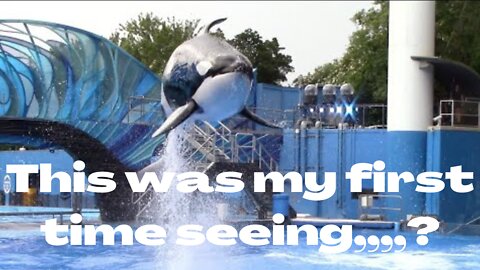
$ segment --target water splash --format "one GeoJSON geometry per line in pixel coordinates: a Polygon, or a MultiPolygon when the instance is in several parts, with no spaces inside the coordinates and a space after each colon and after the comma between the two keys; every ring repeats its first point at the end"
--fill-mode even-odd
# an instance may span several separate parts
{"type": "MultiPolygon", "coordinates": [[[[214,193],[210,194],[202,193],[198,192],[194,193],[182,193],[175,189],[175,182],[173,182],[171,188],[168,193],[155,194],[153,198],[152,210],[154,222],[167,230],[167,244],[159,247],[158,253],[156,258],[158,269],[177,270],[197,269],[198,266],[194,258],[195,253],[207,251],[211,246],[206,244],[196,248],[180,246],[175,244],[177,228],[183,225],[192,224],[200,225],[207,228],[215,224],[222,224],[216,213],[216,199],[214,193]]],[[[173,172],[178,173],[196,170],[196,163],[188,159],[189,154],[191,154],[191,148],[186,137],[187,131],[183,128],[177,128],[168,135],[163,151],[160,155],[160,160],[162,167],[159,172],[160,176],[163,172],[173,172]]]]}

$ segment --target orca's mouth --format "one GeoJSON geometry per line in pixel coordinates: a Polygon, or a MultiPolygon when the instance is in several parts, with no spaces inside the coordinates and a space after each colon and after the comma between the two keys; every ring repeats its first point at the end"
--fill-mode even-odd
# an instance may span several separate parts
{"type": "Polygon", "coordinates": [[[236,69],[232,72],[237,72],[245,74],[250,78],[248,79],[253,79],[253,70],[251,66],[245,63],[243,63],[234,68],[236,69]]]}
{"type": "Polygon", "coordinates": [[[221,68],[217,68],[213,67],[206,73],[205,72],[204,78],[210,77],[214,77],[218,75],[222,75],[230,73],[242,73],[248,76],[249,80],[253,78],[253,70],[250,64],[246,62],[241,61],[237,61],[227,66],[225,66],[221,68]]]}

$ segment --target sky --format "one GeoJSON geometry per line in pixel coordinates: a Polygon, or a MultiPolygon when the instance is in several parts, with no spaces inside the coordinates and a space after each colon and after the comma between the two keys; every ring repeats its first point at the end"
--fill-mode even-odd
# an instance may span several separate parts
{"type": "Polygon", "coordinates": [[[288,82],[292,82],[298,75],[313,71],[315,67],[324,64],[342,56],[348,45],[349,37],[356,28],[355,24],[350,20],[353,15],[362,9],[367,9],[373,6],[373,1],[263,1],[259,2],[251,1],[246,2],[236,1],[213,1],[207,2],[193,1],[90,1],[0,1],[0,19],[27,19],[47,21],[65,24],[86,30],[108,38],[120,24],[137,17],[141,12],[151,12],[160,17],[174,17],[180,19],[200,19],[202,25],[220,17],[228,17],[227,21],[220,26],[228,39],[248,28],[256,29],[264,39],[270,39],[276,36],[281,46],[285,48],[285,53],[292,56],[295,71],[287,76],[288,82]]]}

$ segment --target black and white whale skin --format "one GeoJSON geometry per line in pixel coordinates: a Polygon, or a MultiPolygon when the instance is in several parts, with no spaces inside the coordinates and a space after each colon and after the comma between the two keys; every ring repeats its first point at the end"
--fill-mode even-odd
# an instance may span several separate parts
{"type": "Polygon", "coordinates": [[[152,138],[168,132],[187,120],[202,120],[212,122],[220,121],[239,113],[256,122],[269,127],[278,128],[277,126],[261,118],[245,108],[246,102],[252,88],[253,78],[253,70],[251,62],[246,57],[225,41],[208,33],[211,27],[226,20],[226,17],[214,21],[208,25],[203,33],[183,43],[175,49],[166,65],[163,75],[162,100],[163,107],[169,115],[160,128],[153,133],[152,138]]]}

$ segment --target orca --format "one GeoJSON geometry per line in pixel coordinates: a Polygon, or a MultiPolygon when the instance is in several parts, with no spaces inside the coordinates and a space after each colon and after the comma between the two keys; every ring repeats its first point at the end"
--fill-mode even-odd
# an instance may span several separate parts
{"type": "Polygon", "coordinates": [[[224,40],[211,34],[210,29],[214,26],[226,20],[226,17],[214,21],[207,25],[202,33],[186,41],[176,48],[167,62],[162,78],[162,104],[168,116],[161,126],[153,133],[152,138],[167,133],[186,121],[199,120],[214,122],[223,120],[239,113],[251,120],[262,125],[274,128],[281,128],[250,111],[245,106],[253,85],[253,78],[254,70],[249,59],[224,40]]]}

